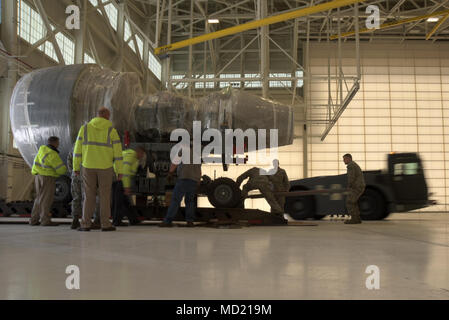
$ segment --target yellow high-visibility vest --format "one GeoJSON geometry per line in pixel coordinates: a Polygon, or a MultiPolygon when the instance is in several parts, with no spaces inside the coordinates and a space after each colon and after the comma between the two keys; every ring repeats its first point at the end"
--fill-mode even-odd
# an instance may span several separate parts
{"type": "Polygon", "coordinates": [[[81,164],[84,168],[93,169],[108,169],[115,166],[119,174],[123,174],[123,159],[121,142],[117,132],[113,127],[111,121],[100,117],[92,119],[88,124],[81,126],[75,145],[73,159],[73,171],[80,171],[81,164]]]}
{"type": "Polygon", "coordinates": [[[32,168],[32,174],[37,175],[54,177],[56,178],[66,173],[66,167],[60,157],[58,152],[47,146],[43,144],[39,149],[38,153],[35,158],[32,168]]]}
{"type": "MultiPolygon", "coordinates": [[[[122,179],[123,187],[126,188],[130,188],[131,186],[131,180],[137,173],[139,165],[139,160],[138,160],[136,151],[135,151],[131,149],[128,149],[123,151],[123,175],[122,179]]],[[[115,165],[114,166],[115,173],[118,174],[117,170],[115,165]]]]}

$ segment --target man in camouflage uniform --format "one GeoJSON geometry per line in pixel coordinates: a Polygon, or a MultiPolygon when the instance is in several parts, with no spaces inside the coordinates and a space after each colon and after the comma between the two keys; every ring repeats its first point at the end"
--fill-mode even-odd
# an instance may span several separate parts
{"type": "Polygon", "coordinates": [[[248,182],[243,186],[242,191],[242,202],[248,195],[249,191],[258,189],[267,201],[271,208],[271,212],[280,215],[284,213],[283,209],[279,205],[273,193],[271,183],[267,175],[260,175],[260,169],[256,167],[253,167],[238,177],[236,181],[239,187],[245,179],[249,178],[248,182]]]}
{"type": "MultiPolygon", "coordinates": [[[[67,161],[67,165],[69,172],[71,175],[71,196],[72,194],[71,210],[73,219],[72,223],[71,228],[75,230],[79,228],[80,224],[79,220],[82,216],[82,203],[83,199],[82,184],[82,180],[81,176],[77,176],[73,171],[73,152],[71,151],[68,156],[67,161]]],[[[94,223],[92,228],[100,228],[100,222],[98,213],[99,211],[99,207],[98,196],[97,199],[97,206],[94,217],[94,223]]]]}
{"type": "MultiPolygon", "coordinates": [[[[268,177],[271,182],[273,186],[273,190],[275,193],[278,192],[288,192],[290,189],[290,183],[287,175],[285,170],[279,167],[279,161],[280,160],[277,159],[273,160],[273,167],[275,171],[274,174],[268,175],[268,177]]],[[[285,196],[279,195],[274,194],[274,196],[281,209],[284,209],[285,205],[285,196]]]]}
{"type": "Polygon", "coordinates": [[[347,166],[347,170],[348,184],[347,186],[349,194],[346,197],[346,205],[348,213],[352,218],[344,223],[346,224],[360,224],[361,222],[360,213],[358,205],[358,200],[363,193],[365,189],[365,183],[363,173],[361,169],[356,162],[352,160],[352,154],[345,154],[343,157],[343,161],[347,166]]]}

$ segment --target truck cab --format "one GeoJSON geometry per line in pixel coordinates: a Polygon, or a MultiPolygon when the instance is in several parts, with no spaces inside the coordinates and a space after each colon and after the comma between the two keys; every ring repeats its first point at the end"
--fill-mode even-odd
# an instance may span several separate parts
{"type": "Polygon", "coordinates": [[[421,208],[427,205],[428,201],[428,190],[421,160],[417,153],[392,153],[388,155],[388,174],[395,201],[396,211],[397,212],[407,211],[421,208]]]}
{"type": "MultiPolygon", "coordinates": [[[[366,185],[364,193],[359,199],[359,206],[362,220],[380,220],[385,218],[392,212],[405,212],[425,207],[435,203],[428,199],[428,190],[421,159],[417,153],[392,153],[387,156],[387,170],[363,171],[366,185]]],[[[311,218],[320,219],[327,215],[347,214],[344,191],[343,193],[321,194],[287,198],[285,210],[295,219],[299,220],[311,218]]],[[[347,174],[316,177],[291,181],[291,191],[329,189],[345,189],[347,184],[347,174]]]]}

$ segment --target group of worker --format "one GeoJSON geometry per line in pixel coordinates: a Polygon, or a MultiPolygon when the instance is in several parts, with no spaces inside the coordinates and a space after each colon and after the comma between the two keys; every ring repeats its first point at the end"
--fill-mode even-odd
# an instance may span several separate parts
{"type": "MultiPolygon", "coordinates": [[[[137,215],[130,207],[128,197],[131,193],[131,180],[137,174],[139,163],[145,156],[145,150],[139,147],[122,151],[122,145],[119,136],[110,119],[110,111],[102,106],[95,118],[80,128],[73,151],[68,157],[68,164],[72,179],[72,229],[87,231],[99,229],[103,231],[115,231],[117,226],[126,226],[122,219],[127,216],[130,224],[134,225],[140,222],[137,215]],[[113,225],[110,220],[112,203],[113,225]]],[[[41,146],[35,158],[32,170],[35,180],[36,195],[30,221],[30,225],[57,226],[51,219],[51,209],[54,197],[56,179],[68,171],[59,154],[59,137],[49,137],[47,145],[41,146]]],[[[288,192],[291,186],[285,170],[279,167],[279,160],[273,160],[274,171],[263,174],[260,168],[251,168],[236,179],[239,188],[244,180],[249,179],[242,189],[242,202],[246,199],[250,190],[259,190],[270,206],[272,214],[284,216],[285,196],[281,192],[288,192]]],[[[171,227],[182,201],[185,197],[187,227],[194,227],[196,192],[201,180],[201,164],[185,164],[181,162],[177,165],[172,164],[169,171],[169,177],[177,171],[178,177],[166,216],[160,227],[171,227]]],[[[365,188],[362,171],[349,154],[344,154],[343,159],[348,171],[348,194],[346,198],[346,207],[352,219],[345,222],[352,224],[361,223],[360,214],[357,203],[365,188]]]]}
{"type": "MultiPolygon", "coordinates": [[[[145,150],[139,147],[122,151],[122,145],[118,134],[110,120],[110,111],[104,107],[99,109],[97,117],[81,127],[76,140],[73,152],[69,153],[67,160],[72,179],[72,215],[73,219],[71,228],[81,231],[87,231],[99,229],[103,231],[115,231],[117,226],[127,226],[122,220],[126,215],[131,225],[140,224],[138,216],[131,208],[128,197],[131,193],[131,180],[137,173],[140,161],[145,157],[145,150]],[[109,219],[111,215],[111,202],[113,223],[109,219]],[[94,212],[96,216],[92,222],[94,212]]],[[[67,169],[60,157],[58,149],[59,143],[59,137],[49,137],[47,145],[41,146],[33,164],[32,173],[35,177],[36,196],[30,221],[30,225],[53,226],[59,225],[51,220],[51,209],[54,197],[56,178],[67,173],[67,169]]],[[[161,227],[170,227],[176,215],[183,197],[185,197],[187,216],[187,226],[192,227],[195,217],[195,194],[201,179],[201,165],[181,164],[171,166],[169,175],[173,175],[176,169],[178,178],[167,214],[161,227]]]]}
{"type": "MultiPolygon", "coordinates": [[[[107,108],[103,107],[98,110],[97,117],[81,127],[76,140],[73,152],[69,154],[68,161],[69,168],[72,174],[72,212],[73,220],[71,228],[81,231],[89,231],[93,229],[100,229],[104,231],[115,231],[116,229],[109,220],[111,213],[111,198],[112,188],[114,191],[114,224],[121,225],[122,212],[122,203],[118,203],[119,198],[130,194],[131,179],[137,172],[139,161],[144,156],[144,150],[140,149],[122,151],[122,145],[118,134],[110,120],[110,112],[107,108]],[[91,221],[97,206],[97,193],[99,200],[99,211],[97,207],[95,222],[91,221]],[[83,203],[81,211],[81,201],[83,203]]],[[[59,137],[49,137],[47,145],[41,146],[33,164],[32,172],[35,177],[36,196],[30,221],[30,225],[57,226],[58,224],[51,221],[51,208],[55,191],[55,181],[57,177],[66,173],[67,169],[60,157],[58,149],[59,143],[59,137]]],[[[138,223],[137,217],[131,213],[125,212],[131,223],[138,223]]]]}

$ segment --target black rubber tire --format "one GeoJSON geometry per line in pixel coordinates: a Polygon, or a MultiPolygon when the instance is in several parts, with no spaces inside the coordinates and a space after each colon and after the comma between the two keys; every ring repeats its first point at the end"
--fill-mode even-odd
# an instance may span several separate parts
{"type": "Polygon", "coordinates": [[[327,216],[325,215],[314,215],[314,220],[321,220],[325,217],[327,216]]]}
{"type": "Polygon", "coordinates": [[[67,176],[60,176],[56,181],[56,185],[54,199],[55,202],[68,203],[72,200],[71,191],[71,179],[67,176]]]}
{"type": "Polygon", "coordinates": [[[299,197],[287,197],[286,201],[285,210],[293,219],[298,220],[303,220],[313,218],[315,217],[315,200],[314,196],[301,196],[299,197]]]}
{"type": "Polygon", "coordinates": [[[386,202],[382,194],[375,190],[368,188],[359,199],[358,203],[360,211],[360,215],[362,220],[380,220],[384,219],[387,215],[386,202]]]}
{"type": "Polygon", "coordinates": [[[218,178],[209,184],[208,189],[209,189],[207,194],[209,202],[216,208],[234,208],[238,206],[241,201],[241,190],[233,180],[228,178],[218,178]]]}

